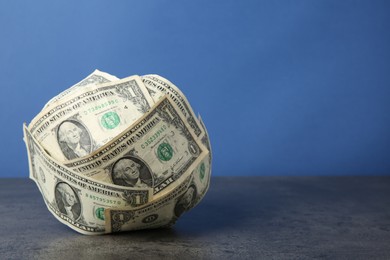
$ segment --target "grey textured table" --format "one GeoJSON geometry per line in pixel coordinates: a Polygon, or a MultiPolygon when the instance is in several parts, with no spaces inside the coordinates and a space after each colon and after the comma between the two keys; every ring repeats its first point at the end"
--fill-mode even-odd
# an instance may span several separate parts
{"type": "Polygon", "coordinates": [[[28,179],[0,179],[0,209],[1,213],[0,230],[0,259],[242,259],[390,259],[390,177],[214,177],[212,181],[210,190],[202,202],[191,211],[183,215],[174,228],[132,232],[100,236],[86,236],[78,234],[56,220],[46,208],[35,184],[28,179]]]}

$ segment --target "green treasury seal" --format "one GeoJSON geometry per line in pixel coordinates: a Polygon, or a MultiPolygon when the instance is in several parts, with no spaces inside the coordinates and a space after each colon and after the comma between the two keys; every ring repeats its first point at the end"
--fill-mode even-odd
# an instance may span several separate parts
{"type": "Polygon", "coordinates": [[[119,125],[120,121],[120,119],[117,113],[115,112],[107,112],[102,116],[101,121],[102,125],[107,129],[113,129],[119,125]]]}
{"type": "Polygon", "coordinates": [[[173,154],[173,150],[171,146],[167,143],[162,143],[158,146],[157,150],[157,154],[160,160],[164,161],[168,161],[172,158],[173,154]]]}

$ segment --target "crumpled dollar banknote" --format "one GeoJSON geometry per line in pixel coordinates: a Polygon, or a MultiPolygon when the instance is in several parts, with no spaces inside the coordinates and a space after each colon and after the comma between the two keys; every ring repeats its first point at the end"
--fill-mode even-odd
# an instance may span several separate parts
{"type": "Polygon", "coordinates": [[[23,126],[24,136],[28,154],[30,177],[37,185],[48,209],[60,222],[81,233],[89,235],[172,226],[181,215],[198,204],[209,188],[212,164],[211,144],[207,130],[200,116],[196,116],[188,100],[178,87],[168,80],[158,75],[131,76],[121,79],[96,69],[92,74],[49,100],[38,114],[29,124],[23,126]]]}

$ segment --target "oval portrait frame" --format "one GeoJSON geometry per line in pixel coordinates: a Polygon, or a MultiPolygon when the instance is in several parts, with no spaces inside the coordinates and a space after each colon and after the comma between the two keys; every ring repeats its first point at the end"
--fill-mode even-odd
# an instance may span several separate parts
{"type": "Polygon", "coordinates": [[[61,151],[66,159],[70,160],[78,158],[81,158],[65,143],[67,142],[60,141],[60,137],[59,135],[61,126],[66,122],[71,123],[75,125],[81,130],[79,143],[82,148],[89,154],[92,152],[93,143],[91,135],[87,128],[84,124],[77,120],[73,119],[69,119],[65,120],[59,124],[56,130],[56,139],[61,151]]]}
{"type": "Polygon", "coordinates": [[[54,190],[55,198],[56,205],[59,211],[70,218],[74,221],[76,221],[81,217],[82,207],[80,199],[77,193],[72,186],[65,182],[58,182],[55,186],[54,190]],[[64,185],[68,187],[72,190],[74,196],[77,202],[77,203],[74,209],[77,214],[77,215],[74,219],[69,216],[68,215],[66,211],[65,207],[62,200],[63,200],[62,194],[58,189],[60,185],[64,185]]]}
{"type": "Polygon", "coordinates": [[[115,177],[114,169],[118,162],[122,160],[127,159],[131,160],[140,165],[140,172],[139,177],[143,183],[144,183],[149,187],[154,187],[154,181],[152,172],[148,165],[147,166],[146,162],[141,159],[137,157],[131,156],[124,156],[116,160],[112,165],[110,172],[112,182],[117,185],[129,187],[133,187],[129,185],[128,185],[119,179],[115,177]]]}

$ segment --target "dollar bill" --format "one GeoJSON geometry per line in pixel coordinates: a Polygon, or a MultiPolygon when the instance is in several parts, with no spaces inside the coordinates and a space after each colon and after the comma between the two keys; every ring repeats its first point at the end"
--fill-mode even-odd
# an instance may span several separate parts
{"type": "Polygon", "coordinates": [[[165,96],[156,103],[150,112],[146,113],[142,118],[113,140],[92,154],[84,158],[76,159],[64,164],[74,171],[79,173],[104,182],[125,186],[148,187],[152,187],[154,196],[158,197],[169,191],[180,182],[181,177],[191,173],[196,166],[208,155],[208,151],[200,141],[195,137],[184,119],[178,111],[177,107],[169,97],[165,96]]]}
{"type": "Polygon", "coordinates": [[[123,187],[102,183],[92,179],[80,175],[68,169],[49,157],[24,125],[24,138],[27,148],[29,161],[30,177],[37,185],[43,197],[45,203],[50,212],[61,222],[67,225],[78,232],[85,234],[101,234],[106,232],[105,225],[104,210],[108,208],[136,208],[152,201],[152,189],[123,187]]]}
{"type": "Polygon", "coordinates": [[[192,176],[188,176],[183,182],[175,187],[171,192],[147,205],[135,209],[117,208],[109,208],[105,210],[106,228],[106,233],[111,233],[144,229],[148,229],[164,227],[169,227],[173,225],[181,214],[184,209],[183,206],[183,202],[188,197],[187,193],[189,189],[192,189],[191,182],[192,176]]]}
{"type": "Polygon", "coordinates": [[[51,99],[45,104],[44,108],[46,108],[57,101],[60,100],[77,89],[86,86],[93,84],[92,85],[100,84],[115,81],[120,79],[116,77],[105,72],[99,71],[100,70],[96,70],[93,72],[84,79],[57,95],[51,99]]]}
{"type": "Polygon", "coordinates": [[[204,133],[196,117],[190,104],[183,93],[173,83],[166,79],[158,75],[149,74],[151,75],[145,75],[141,77],[145,85],[155,102],[160,99],[165,95],[169,95],[170,97],[178,107],[180,112],[184,117],[189,126],[190,126],[196,137],[201,138],[204,133]]]}
{"type": "Polygon", "coordinates": [[[27,147],[31,179],[36,183],[50,212],[61,222],[83,234],[99,234],[132,230],[171,226],[185,212],[197,205],[209,188],[212,163],[211,147],[207,130],[200,116],[197,118],[183,93],[172,83],[166,79],[157,75],[134,76],[119,80],[115,76],[96,70],[86,78],[58,95],[49,101],[44,108],[31,122],[27,128],[24,124],[24,137],[27,147]]]}
{"type": "Polygon", "coordinates": [[[111,233],[144,229],[167,227],[174,225],[181,215],[193,208],[197,205],[204,196],[208,189],[210,181],[210,176],[211,168],[204,168],[206,164],[210,165],[209,160],[210,157],[206,157],[186,179],[178,185],[169,193],[164,196],[159,198],[148,204],[135,209],[117,208],[108,208],[105,210],[106,224],[106,232],[111,233]]]}
{"type": "Polygon", "coordinates": [[[44,110],[30,123],[29,128],[34,137],[36,137],[38,141],[50,154],[54,158],[63,162],[86,156],[105,144],[124,130],[148,111],[154,103],[141,80],[138,76],[132,76],[127,78],[113,82],[103,84],[98,87],[87,85],[66,96],[66,98],[53,102],[49,109],[44,110]]]}

